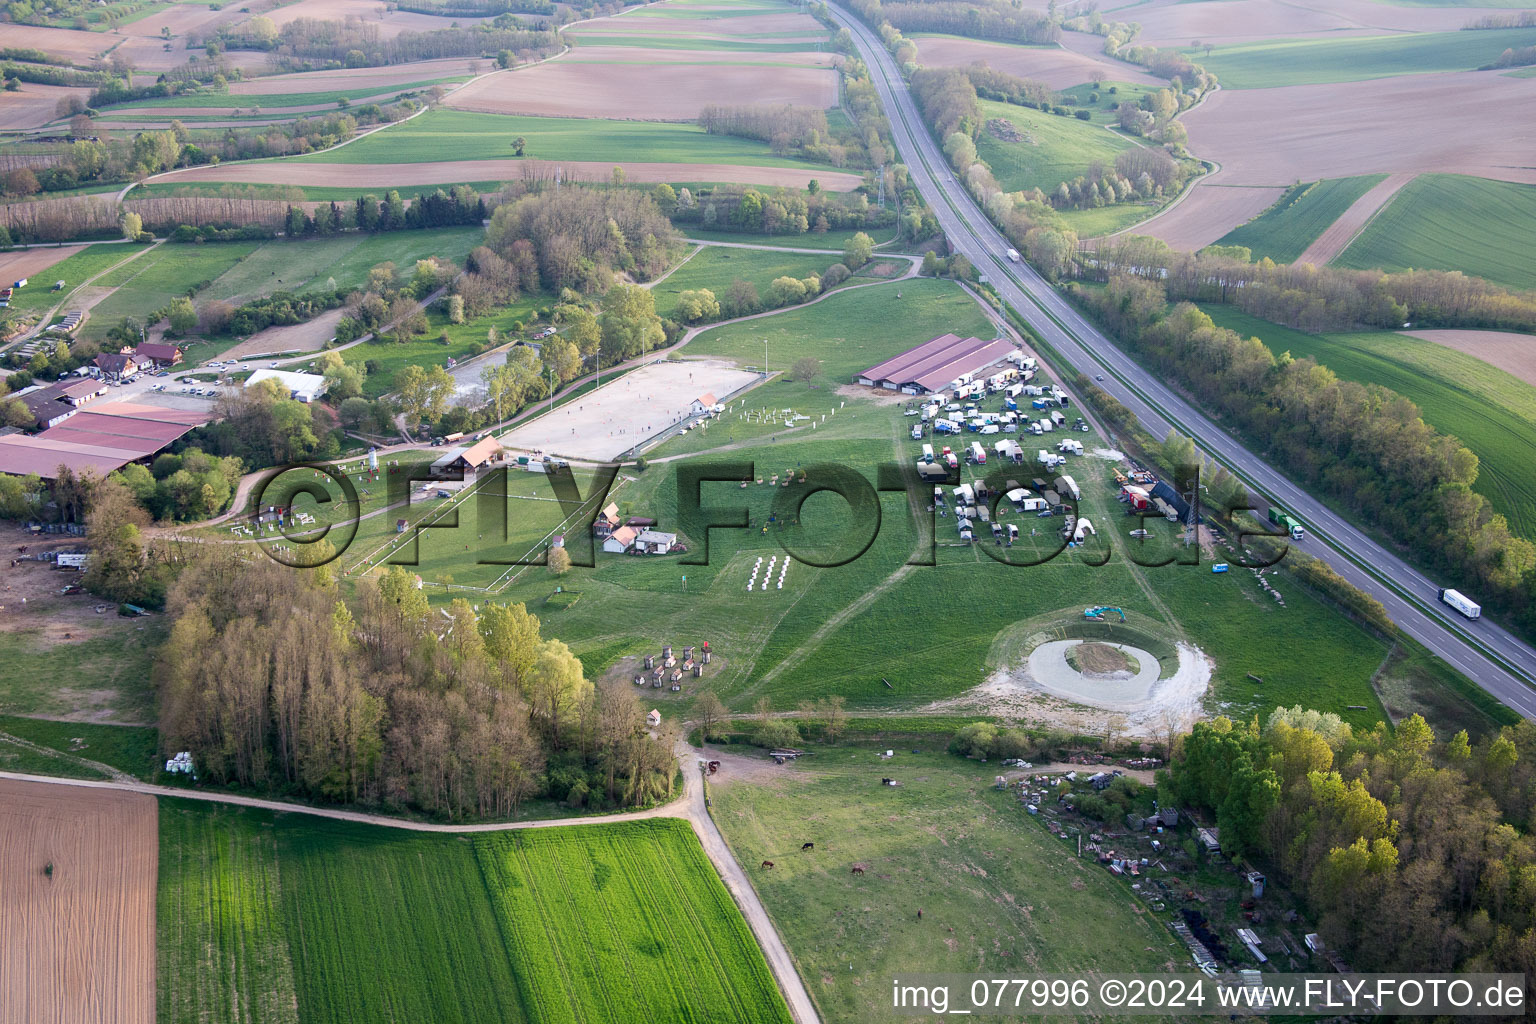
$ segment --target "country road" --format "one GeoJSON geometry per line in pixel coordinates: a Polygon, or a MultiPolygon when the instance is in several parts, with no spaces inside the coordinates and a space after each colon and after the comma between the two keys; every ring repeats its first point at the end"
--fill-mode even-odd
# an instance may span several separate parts
{"type": "MultiPolygon", "coordinates": [[[[130,792],[159,797],[191,799],[411,831],[451,834],[480,833],[612,823],[671,816],[688,821],[705,851],[752,930],[797,1024],[817,1024],[819,1016],[784,944],[740,864],[735,859],[709,813],[703,779],[696,764],[702,752],[679,740],[676,749],[684,777],[684,792],[669,803],[639,811],[581,817],[457,825],[413,821],[389,816],[209,791],[160,786],[134,781],[96,781],[0,772],[0,779],[130,792]]],[[[738,756],[708,750],[708,756],[728,762],[738,756]]]]}
{"type": "Polygon", "coordinates": [[[1526,718],[1536,718],[1536,649],[1487,619],[1465,620],[1438,601],[1439,586],[1243,446],[1172,389],[1139,365],[1090,323],[1029,265],[1004,259],[1009,244],[955,178],[922,119],[892,57],[871,30],[845,9],[832,5],[832,16],[852,33],[870,69],[892,127],[894,141],[918,189],[928,198],[949,241],[1071,366],[1058,367],[1107,378],[1100,386],[1132,410],[1155,437],[1177,428],[1258,492],[1281,504],[1302,521],[1310,534],[1297,547],[1330,565],[1342,577],[1381,602],[1396,626],[1526,718]]]}

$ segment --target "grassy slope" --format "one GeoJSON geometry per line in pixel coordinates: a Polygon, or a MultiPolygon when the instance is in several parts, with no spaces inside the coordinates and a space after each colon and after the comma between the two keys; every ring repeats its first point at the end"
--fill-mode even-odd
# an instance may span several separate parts
{"type": "Polygon", "coordinates": [[[1217,244],[1249,247],[1255,260],[1266,257],[1281,263],[1294,262],[1331,224],[1372,187],[1384,179],[1385,175],[1378,174],[1326,180],[1294,186],[1261,215],[1223,236],[1217,244]]]}
{"type": "Polygon", "coordinates": [[[1382,268],[1390,271],[1408,268],[1458,270],[1515,288],[1536,288],[1536,250],[1529,242],[1536,230],[1536,186],[1454,175],[1420,175],[1405,186],[1372,221],[1361,235],[1334,261],[1336,265],[1354,268],[1382,268]]]}
{"type": "Polygon", "coordinates": [[[86,336],[99,336],[124,317],[143,318],[199,285],[216,279],[256,249],[256,243],[232,242],[196,246],[165,244],[136,260],[107,274],[95,283],[99,286],[117,289],[93,308],[91,318],[81,332],[86,336]]]}
{"type": "Polygon", "coordinates": [[[823,273],[830,264],[840,262],[840,256],[769,252],[760,250],[708,247],[693,256],[653,289],[657,311],[663,318],[672,316],[678,294],[685,290],[708,288],[720,299],[724,298],[729,285],[738,278],[752,282],[761,296],[767,296],[772,280],[784,276],[802,278],[823,273]]]}
{"type": "Polygon", "coordinates": [[[1360,81],[1400,75],[1472,70],[1495,59],[1507,48],[1529,46],[1536,42],[1536,28],[1406,34],[1387,36],[1269,40],[1218,47],[1207,57],[1202,50],[1186,50],[1208,70],[1219,77],[1224,87],[1240,89],[1271,88],[1290,85],[1360,81]]]}
{"type": "MultiPolygon", "coordinates": [[[[59,716],[105,710],[121,721],[151,721],[153,695],[148,681],[154,649],[164,638],[160,618],[139,621],[146,624],[145,630],[107,630],[100,635],[60,643],[50,640],[40,631],[0,631],[0,674],[4,681],[0,694],[0,713],[59,716]]],[[[76,597],[69,600],[92,601],[90,597],[76,597]]]]}
{"type": "Polygon", "coordinates": [[[301,162],[340,163],[412,163],[450,160],[513,159],[512,138],[520,136],[527,138],[526,157],[533,160],[706,163],[748,166],[807,167],[813,164],[774,156],[763,143],[722,135],[709,135],[693,124],[515,116],[435,109],[413,119],[375,133],[345,147],[297,158],[301,162]]]}
{"type": "Polygon", "coordinates": [[[158,911],[160,1024],[246,1020],[325,1022],[406,1019],[483,1024],[487,1022],[716,1019],[784,1022],[789,1017],[744,923],[686,824],[668,820],[514,835],[421,835],[314,819],[169,800],[162,802],[158,911]]]}
{"type": "Polygon", "coordinates": [[[25,312],[46,310],[77,285],[141,251],[144,247],[133,244],[98,244],[89,246],[40,273],[33,275],[27,287],[15,292],[9,308],[25,312]],[[53,282],[64,279],[67,287],[61,292],[51,292],[53,282]]]}
{"type": "Polygon", "coordinates": [[[0,732],[58,751],[106,764],[147,780],[155,776],[158,766],[158,731],[154,727],[98,724],[82,722],[68,722],[6,715],[0,717],[0,732]]]}
{"type": "Polygon", "coordinates": [[[1457,436],[1480,457],[1481,468],[1475,489],[1488,498],[1520,535],[1536,539],[1536,485],[1529,468],[1536,460],[1536,389],[1472,357],[1421,339],[1386,332],[1313,336],[1247,316],[1230,307],[1213,306],[1206,309],[1218,323],[1248,336],[1258,336],[1277,352],[1288,350],[1296,357],[1313,356],[1345,379],[1378,383],[1408,397],[1418,405],[1425,420],[1442,431],[1457,436]]]}
{"type": "Polygon", "coordinates": [[[1015,795],[990,788],[994,770],[950,755],[901,751],[893,763],[878,761],[872,748],[828,748],[802,766],[785,767],[771,784],[730,780],[711,788],[716,820],[742,863],[775,860],[775,870],[755,874],[754,883],[826,1021],[889,1021],[890,978],[912,970],[990,975],[1152,972],[1188,962],[1186,953],[1127,887],[1024,815],[1015,795]],[[880,787],[880,777],[895,774],[903,783],[899,788],[880,787]],[[865,876],[852,877],[848,867],[857,861],[869,865],[865,876]],[[818,844],[813,854],[796,852],[804,840],[818,844]]]}
{"type": "Polygon", "coordinates": [[[1005,142],[984,129],[977,138],[978,155],[991,166],[1000,185],[1008,192],[1037,187],[1050,194],[1059,185],[1086,173],[1090,164],[1097,161],[1111,166],[1118,152],[1132,147],[1134,143],[1107,130],[1099,124],[1081,121],[1074,117],[1060,117],[1022,106],[984,100],[980,102],[985,119],[1003,118],[1011,121],[1026,138],[1024,142],[1005,142]]]}
{"type": "MultiPolygon", "coordinates": [[[[267,111],[288,107],[338,103],[342,99],[354,101],[377,97],[391,97],[406,92],[428,88],[432,86],[467,81],[469,76],[462,75],[424,80],[405,84],[263,95],[245,95],[229,93],[203,93],[144,100],[129,105],[133,109],[170,108],[226,108],[248,110],[256,108],[267,111]]],[[[113,117],[113,112],[109,109],[106,116],[113,117]]]]}
{"type": "Polygon", "coordinates": [[[300,292],[324,288],[331,277],[341,289],[365,285],[370,268],[391,261],[407,276],[414,271],[415,261],[434,256],[446,258],[460,264],[484,236],[479,227],[454,227],[369,235],[350,234],[328,239],[311,239],[298,242],[275,240],[263,244],[218,277],[199,299],[223,299],[238,302],[276,291],[300,292]]]}

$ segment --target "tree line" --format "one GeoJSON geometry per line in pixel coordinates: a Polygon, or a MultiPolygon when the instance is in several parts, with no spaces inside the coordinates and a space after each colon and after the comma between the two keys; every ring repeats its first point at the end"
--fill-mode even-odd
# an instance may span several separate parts
{"type": "Polygon", "coordinates": [[[555,53],[561,45],[556,32],[536,25],[523,28],[515,17],[505,16],[505,28],[492,24],[424,31],[407,30],[385,38],[378,24],[354,19],[339,21],[299,17],[274,30],[270,20],[259,16],[237,27],[221,29],[221,42],[227,47],[269,50],[275,54],[279,65],[296,71],[317,62],[336,62],[347,67],[379,66],[455,57],[478,57],[505,49],[525,58],[555,53]]]}
{"type": "Polygon", "coordinates": [[[662,273],[678,254],[678,235],[649,193],[571,187],[525,196],[496,208],[486,232],[485,245],[504,259],[516,259],[520,241],[529,244],[538,272],[537,280],[521,283],[525,291],[540,287],[556,293],[566,288],[588,293],[609,290],[616,272],[626,272],[643,281],[662,273]]]}
{"type": "Polygon", "coordinates": [[[883,22],[901,31],[933,32],[1018,43],[1051,44],[1060,41],[1060,27],[1050,15],[1021,9],[1003,0],[983,0],[977,3],[962,3],[945,0],[889,0],[883,4],[878,0],[852,0],[849,6],[861,19],[877,30],[883,22]]]}
{"type": "Polygon", "coordinates": [[[1480,596],[1485,606],[1511,613],[1527,636],[1536,630],[1536,545],[1512,534],[1504,516],[1494,513],[1485,498],[1471,489],[1478,476],[1478,457],[1454,438],[1427,426],[1413,402],[1382,386],[1342,380],[1315,360],[1274,353],[1261,341],[1215,325],[1207,314],[1188,302],[1170,305],[1162,283],[1116,272],[1103,290],[1071,286],[1071,294],[1132,351],[1230,425],[1275,464],[1376,527],[1423,562],[1480,596]]]}
{"type": "Polygon", "coordinates": [[[701,109],[697,122],[707,133],[728,135],[767,142],[774,153],[781,156],[820,145],[831,135],[825,112],[819,108],[784,104],[780,105],[740,105],[734,106],[708,105],[701,109]]]}
{"type": "Polygon", "coordinates": [[[190,750],[204,779],[319,800],[414,810],[449,819],[513,816],[531,796],[550,796],[577,807],[640,806],[672,794],[676,769],[671,731],[647,732],[638,699],[627,684],[597,688],[584,676],[581,662],[561,641],[542,638],[539,622],[522,604],[473,606],[462,598],[435,612],[412,574],[399,567],[359,581],[355,600],[344,602],[328,569],[295,571],[261,559],[243,565],[235,555],[219,549],[183,569],[168,598],[174,625],[155,667],[165,748],[190,750]]]}
{"type": "Polygon", "coordinates": [[[1532,765],[1536,752],[1536,727],[1526,720],[1474,740],[1465,730],[1440,738],[1417,713],[1389,731],[1384,724],[1359,734],[1334,715],[1295,708],[1276,708],[1263,726],[1220,718],[1198,725],[1178,742],[1170,769],[1159,776],[1159,797],[1215,815],[1224,857],[1251,858],[1305,899],[1327,944],[1359,971],[1530,971],[1536,967],[1536,842],[1527,834],[1536,805],[1532,765]]]}

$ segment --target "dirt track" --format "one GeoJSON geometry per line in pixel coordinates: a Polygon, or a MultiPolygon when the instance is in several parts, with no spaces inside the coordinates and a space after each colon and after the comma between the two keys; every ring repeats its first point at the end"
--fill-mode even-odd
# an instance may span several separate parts
{"type": "Polygon", "coordinates": [[[0,1024],[153,1024],[155,1017],[155,902],[158,855],[157,806],[152,797],[103,789],[61,789],[56,785],[0,779],[0,980],[0,1024]]]}
{"type": "Polygon", "coordinates": [[[1361,196],[1303,252],[1296,262],[1323,266],[1339,255],[1374,216],[1395,194],[1413,178],[1414,174],[1392,174],[1361,196]]]}
{"type": "MultiPolygon", "coordinates": [[[[191,168],[155,179],[178,184],[205,181],[228,181],[244,183],[382,188],[492,180],[521,180],[529,161],[491,159],[400,164],[278,163],[234,164],[191,168]]],[[[622,162],[629,182],[718,181],[803,188],[814,177],[825,190],[850,191],[863,183],[857,174],[809,169],[703,164],[622,162]]],[[[610,162],[561,161],[548,166],[562,168],[566,180],[608,181],[614,164],[610,162]]]]}

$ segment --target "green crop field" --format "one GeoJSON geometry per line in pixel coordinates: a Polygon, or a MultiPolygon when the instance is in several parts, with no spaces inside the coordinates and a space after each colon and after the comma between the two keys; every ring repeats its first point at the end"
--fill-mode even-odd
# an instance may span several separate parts
{"type": "Polygon", "coordinates": [[[1203,49],[1185,48],[1186,53],[1219,78],[1224,87],[1239,89],[1271,88],[1303,84],[1353,82],[1402,75],[1471,70],[1495,60],[1506,48],[1536,45],[1536,28],[1389,35],[1385,36],[1268,40],[1219,46],[1207,57],[1203,49]]]}
{"type": "Polygon", "coordinates": [[[769,367],[785,368],[804,355],[821,358],[824,372],[831,379],[846,382],[864,368],[944,333],[993,337],[997,332],[978,306],[961,288],[949,281],[924,279],[904,281],[881,287],[857,289],[828,299],[800,311],[791,311],[760,320],[717,328],[699,335],[687,348],[688,355],[717,355],[760,367],[767,338],[769,367]]]}
{"type": "Polygon", "coordinates": [[[302,292],[324,289],[332,278],[340,288],[362,287],[371,268],[385,262],[393,262],[404,277],[414,272],[415,261],[437,256],[462,265],[467,254],[483,240],[483,231],[477,227],[454,227],[371,234],[353,234],[294,242],[279,239],[261,245],[219,276],[199,299],[225,299],[236,303],[278,291],[302,292]]]}
{"type": "Polygon", "coordinates": [[[730,38],[702,35],[610,35],[581,32],[573,34],[584,44],[590,46],[618,46],[668,50],[703,50],[754,53],[789,53],[815,51],[828,45],[811,41],[787,42],[758,41],[754,39],[730,38]]]}
{"type": "Polygon", "coordinates": [[[1008,192],[1037,187],[1049,194],[1062,183],[1085,174],[1094,161],[1112,166],[1118,153],[1137,144],[1099,124],[1048,114],[1032,108],[984,100],[979,103],[986,121],[1000,118],[1010,121],[1024,138],[1022,142],[1004,141],[984,127],[976,139],[978,155],[990,165],[1000,185],[1008,192]]]}
{"type": "Polygon", "coordinates": [[[1334,263],[1349,268],[1379,268],[1392,271],[1410,268],[1456,270],[1518,289],[1536,288],[1536,248],[1529,243],[1536,230],[1536,185],[1520,184],[1457,175],[1433,174],[1417,176],[1399,191],[1334,263]]]}
{"type": "Polygon", "coordinates": [[[84,281],[144,252],[147,247],[131,243],[104,243],[88,246],[44,271],[33,275],[28,286],[15,292],[9,308],[23,312],[41,312],[53,306],[84,281]],[[53,282],[64,279],[66,286],[60,293],[51,291],[53,282]]]}
{"type": "Polygon", "coordinates": [[[820,276],[830,265],[841,261],[840,255],[820,255],[722,247],[705,247],[683,263],[664,280],[653,287],[657,311],[663,317],[672,317],[678,294],[684,290],[709,289],[722,301],[729,285],[738,278],[751,282],[761,296],[767,297],[771,281],[787,275],[798,279],[814,275],[820,276]]]}
{"type": "Polygon", "coordinates": [[[1105,207],[1059,211],[1065,223],[1081,239],[1093,238],[1123,230],[1151,217],[1158,212],[1160,204],[1156,202],[1138,202],[1134,203],[1119,203],[1105,207]]]}
{"type": "Polygon", "coordinates": [[[367,136],[348,146],[293,159],[303,162],[340,163],[413,163],[452,160],[513,159],[512,139],[521,136],[527,140],[526,157],[531,160],[706,163],[748,166],[806,167],[820,165],[774,156],[764,143],[722,135],[710,135],[694,124],[516,116],[434,109],[415,118],[367,136]]]}
{"type": "Polygon", "coordinates": [[[993,769],[949,754],[900,751],[892,762],[879,760],[875,748],[854,746],[820,749],[802,766],[785,766],[767,783],[726,778],[710,788],[717,821],[733,851],[744,865],[773,859],[775,870],[754,875],[754,882],[824,1020],[844,1022],[890,1021],[890,978],[915,970],[1000,976],[1017,974],[1150,973],[1187,962],[1188,954],[1131,888],[1026,815],[1015,793],[992,789],[993,769]],[[896,788],[880,786],[881,777],[895,775],[902,783],[896,788]],[[804,841],[816,842],[815,852],[797,852],[804,841]],[[867,865],[863,876],[849,874],[854,863],[867,865]]]}
{"type": "MultiPolygon", "coordinates": [[[[360,195],[371,193],[380,197],[388,191],[387,187],[317,186],[266,184],[241,184],[235,185],[214,183],[192,184],[167,181],[139,183],[129,195],[133,198],[144,198],[170,196],[220,196],[226,192],[243,197],[289,200],[352,202],[360,195]]],[[[445,191],[456,184],[463,184],[482,193],[499,191],[505,183],[497,180],[478,180],[461,182],[444,182],[441,186],[445,191]]],[[[399,189],[403,200],[408,203],[419,193],[432,190],[440,186],[404,186],[399,189]]]]}
{"type": "Polygon", "coordinates": [[[1345,379],[1382,384],[1417,403],[1426,422],[1458,438],[1479,456],[1481,467],[1475,490],[1484,495],[1520,535],[1536,540],[1536,485],[1529,468],[1536,460],[1536,390],[1513,376],[1465,354],[1419,338],[1386,332],[1327,335],[1310,335],[1242,314],[1231,307],[1209,306],[1205,309],[1217,323],[1247,336],[1259,336],[1277,353],[1288,350],[1296,357],[1312,356],[1345,379]]]}
{"type": "Polygon", "coordinates": [[[1371,188],[1386,178],[1385,174],[1378,174],[1325,180],[1295,185],[1288,189],[1277,202],[1254,219],[1223,236],[1216,244],[1249,247],[1255,260],[1267,257],[1279,263],[1293,263],[1338,217],[1371,188]]]}
{"type": "Polygon", "coordinates": [[[257,243],[229,242],[203,245],[163,244],[139,258],[106,274],[96,282],[97,286],[114,288],[113,292],[96,305],[82,332],[87,337],[100,335],[124,317],[143,319],[175,298],[196,290],[219,277],[256,249],[257,243]]]}
{"type": "Polygon", "coordinates": [[[687,825],[672,819],[476,836],[423,834],[166,799],[160,813],[160,881],[157,910],[159,1023],[261,1021],[324,1024],[369,1020],[429,1020],[453,1024],[656,1020],[788,1021],[788,1013],[748,929],[687,825]]]}
{"type": "Polygon", "coordinates": [[[361,88],[257,95],[205,92],[137,101],[131,104],[131,109],[188,108],[221,108],[270,111],[287,107],[338,104],[341,100],[358,101],[373,98],[388,99],[402,93],[466,81],[469,75],[426,80],[391,86],[373,86],[361,88]]]}

